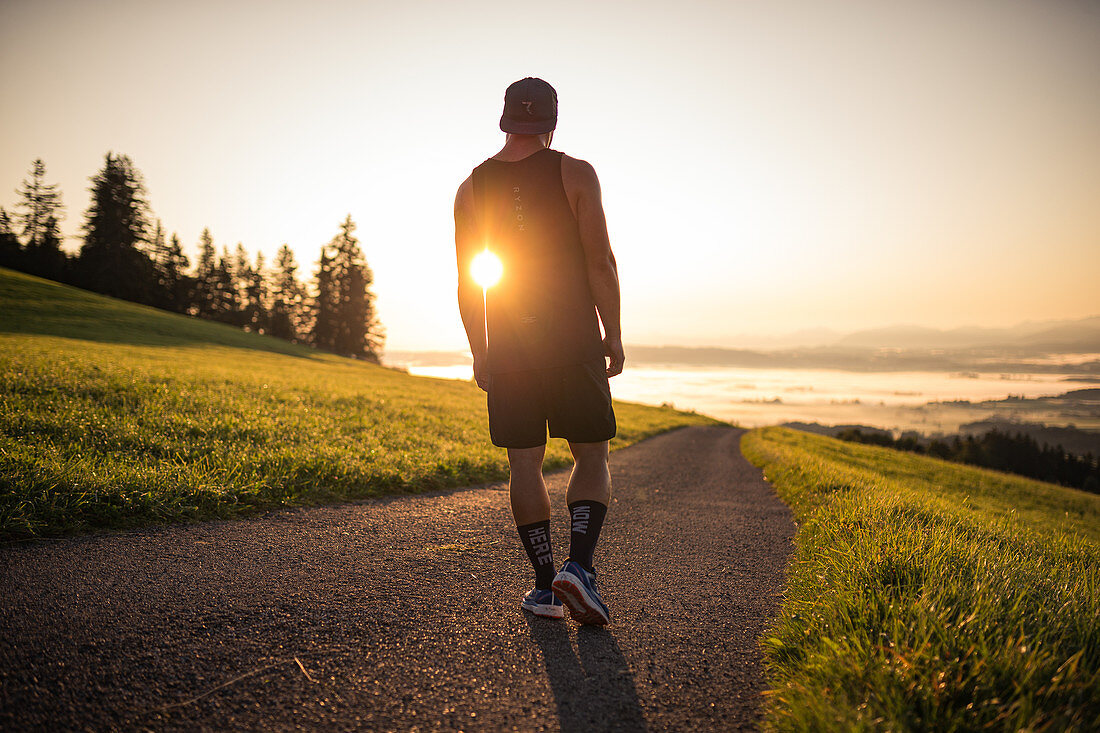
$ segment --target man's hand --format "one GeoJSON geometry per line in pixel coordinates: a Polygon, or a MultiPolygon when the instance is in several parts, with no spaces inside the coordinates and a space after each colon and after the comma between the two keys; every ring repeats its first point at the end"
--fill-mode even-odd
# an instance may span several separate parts
{"type": "Polygon", "coordinates": [[[474,378],[478,386],[484,391],[488,391],[490,380],[490,375],[487,369],[486,361],[486,357],[475,357],[473,363],[474,378]]]}
{"type": "Polygon", "coordinates": [[[610,362],[605,372],[609,378],[619,374],[623,371],[625,356],[621,336],[609,336],[604,338],[603,342],[605,355],[610,358],[610,362]]]}

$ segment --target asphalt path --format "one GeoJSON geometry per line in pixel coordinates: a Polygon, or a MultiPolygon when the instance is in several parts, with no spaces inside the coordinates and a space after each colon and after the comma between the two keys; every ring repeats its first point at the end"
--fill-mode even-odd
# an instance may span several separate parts
{"type": "MultiPolygon", "coordinates": [[[[761,706],[762,666],[757,640],[777,608],[795,527],[788,510],[739,449],[740,429],[697,426],[673,431],[611,455],[614,497],[595,558],[601,590],[613,614],[607,628],[579,627],[573,621],[535,618],[518,609],[533,577],[512,523],[505,484],[274,513],[246,520],[205,523],[0,547],[0,729],[271,730],[733,730],[756,727],[761,706]]],[[[552,532],[557,563],[567,553],[566,472],[548,476],[553,506],[552,532]]]]}

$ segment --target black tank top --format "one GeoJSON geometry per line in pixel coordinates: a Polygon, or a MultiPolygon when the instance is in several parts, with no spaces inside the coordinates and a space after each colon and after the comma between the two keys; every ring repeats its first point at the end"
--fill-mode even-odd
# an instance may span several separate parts
{"type": "Polygon", "coordinates": [[[473,170],[472,180],[477,225],[487,247],[499,257],[503,265],[503,276],[486,294],[488,343],[487,366],[491,374],[577,364],[601,358],[603,351],[595,305],[589,288],[586,264],[578,226],[562,184],[561,152],[545,149],[513,163],[489,159],[473,170]]]}

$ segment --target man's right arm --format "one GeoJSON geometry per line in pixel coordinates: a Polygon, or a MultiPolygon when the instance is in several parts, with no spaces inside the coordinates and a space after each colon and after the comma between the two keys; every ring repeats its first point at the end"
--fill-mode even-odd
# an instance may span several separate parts
{"type": "Polygon", "coordinates": [[[488,374],[486,368],[485,311],[481,290],[473,280],[471,268],[472,261],[479,249],[474,215],[472,178],[468,178],[461,185],[456,195],[454,211],[455,219],[455,237],[458,274],[458,301],[460,313],[473,357],[474,378],[483,391],[488,389],[488,374]]]}

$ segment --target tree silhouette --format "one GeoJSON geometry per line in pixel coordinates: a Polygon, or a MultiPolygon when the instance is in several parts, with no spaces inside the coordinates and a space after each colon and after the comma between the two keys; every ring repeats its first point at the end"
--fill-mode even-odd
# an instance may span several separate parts
{"type": "Polygon", "coordinates": [[[14,231],[9,214],[0,206],[0,267],[6,267],[14,269],[22,269],[24,264],[24,251],[14,231]]]}
{"type": "Polygon", "coordinates": [[[221,322],[239,326],[239,297],[237,291],[234,263],[227,246],[223,250],[214,273],[214,307],[213,318],[221,322]]]}
{"type": "Polygon", "coordinates": [[[149,251],[153,261],[156,278],[155,297],[155,305],[166,310],[185,314],[189,305],[191,280],[185,273],[189,263],[182,251],[178,236],[173,234],[170,241],[166,241],[165,231],[159,218],[149,241],[149,251]]]}
{"type": "Polygon", "coordinates": [[[103,169],[91,179],[92,201],[85,215],[84,242],[80,252],[79,265],[81,284],[92,290],[128,300],[150,304],[154,302],[152,285],[155,281],[155,269],[151,260],[139,247],[146,237],[148,210],[142,178],[128,156],[110,153],[106,155],[103,169]]]}
{"type": "Polygon", "coordinates": [[[370,290],[374,276],[365,261],[357,239],[353,234],[356,227],[349,214],[340,227],[340,233],[322,249],[316,280],[316,296],[313,309],[314,323],[311,333],[313,345],[339,354],[367,360],[377,363],[383,339],[382,331],[375,315],[373,303],[374,297],[370,290]]]}
{"type": "Polygon", "coordinates": [[[328,247],[322,247],[315,277],[315,293],[311,310],[312,324],[310,331],[310,343],[317,348],[334,351],[336,342],[339,295],[328,247]]]}
{"type": "Polygon", "coordinates": [[[189,266],[189,260],[183,252],[178,235],[173,233],[160,266],[163,280],[162,285],[166,292],[166,300],[168,309],[178,313],[186,313],[192,299],[192,292],[194,285],[194,281],[186,272],[189,266]]]}
{"type": "Polygon", "coordinates": [[[60,247],[62,239],[59,229],[60,216],[63,210],[61,195],[56,185],[45,183],[45,165],[41,159],[35,159],[32,164],[29,178],[24,180],[16,192],[19,196],[17,219],[22,226],[22,237],[24,246],[23,269],[34,274],[58,280],[64,275],[66,256],[60,247]]]}
{"type": "Polygon", "coordinates": [[[245,259],[244,266],[248,268],[248,278],[243,287],[243,326],[252,332],[267,333],[268,327],[268,291],[263,254],[258,252],[256,258],[254,266],[250,266],[245,259]]]}
{"type": "Polygon", "coordinates": [[[58,218],[50,214],[45,222],[36,247],[28,249],[26,253],[27,267],[28,271],[46,278],[63,281],[67,279],[69,258],[61,248],[63,236],[60,230],[58,218]]]}
{"type": "Polygon", "coordinates": [[[341,225],[341,233],[332,241],[333,259],[332,264],[337,290],[337,326],[334,349],[339,354],[378,362],[383,339],[380,325],[376,317],[374,307],[374,294],[369,290],[373,282],[373,273],[367,265],[357,239],[353,235],[356,226],[349,214],[341,225]]]}
{"type": "Polygon", "coordinates": [[[305,300],[304,289],[297,276],[297,265],[292,251],[287,244],[283,244],[277,252],[272,293],[272,301],[269,322],[269,334],[290,341],[296,341],[300,338],[305,300]]]}
{"type": "Polygon", "coordinates": [[[217,267],[216,252],[213,238],[208,228],[204,228],[200,236],[199,247],[199,254],[194,275],[194,282],[191,313],[203,318],[214,318],[215,314],[216,287],[215,276],[217,267]]]}

